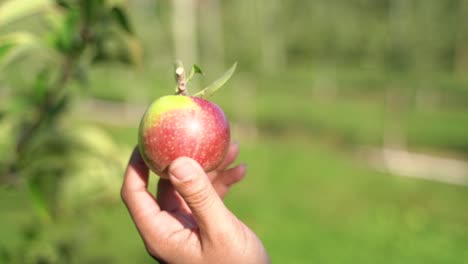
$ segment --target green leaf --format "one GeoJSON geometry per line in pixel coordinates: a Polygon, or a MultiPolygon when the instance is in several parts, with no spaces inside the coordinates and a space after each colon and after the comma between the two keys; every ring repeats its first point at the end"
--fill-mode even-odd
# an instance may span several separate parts
{"type": "Polygon", "coordinates": [[[204,75],[204,73],[201,68],[197,65],[194,64],[192,67],[188,77],[187,77],[186,81],[187,83],[192,79],[195,74],[199,74],[204,75]]]}
{"type": "Polygon", "coordinates": [[[130,61],[133,65],[140,66],[142,63],[143,55],[144,53],[143,48],[140,41],[136,37],[127,35],[124,39],[127,51],[128,56],[130,61]]]}
{"type": "Polygon", "coordinates": [[[24,112],[27,109],[31,107],[31,103],[29,98],[24,96],[16,96],[18,97],[13,97],[6,105],[6,111],[10,114],[8,115],[13,115],[24,112]]]}
{"type": "Polygon", "coordinates": [[[70,9],[71,7],[71,6],[67,1],[63,0],[55,0],[56,4],[61,7],[66,9],[70,9]]]}
{"type": "Polygon", "coordinates": [[[66,17],[64,18],[64,22],[56,35],[55,44],[56,49],[63,53],[71,53],[78,50],[84,46],[79,35],[78,29],[80,21],[79,11],[75,9],[72,9],[66,13],[66,17]]]}
{"type": "Polygon", "coordinates": [[[35,45],[38,44],[38,40],[31,34],[26,32],[17,32],[9,34],[0,36],[0,68],[10,62],[21,53],[31,48],[35,45]]]}
{"type": "Polygon", "coordinates": [[[44,182],[43,177],[37,176],[29,179],[28,184],[28,190],[33,202],[33,206],[36,212],[42,221],[47,223],[51,221],[50,209],[47,200],[47,196],[45,192],[46,191],[44,187],[44,182]]]}
{"type": "Polygon", "coordinates": [[[50,118],[53,118],[59,114],[64,111],[67,106],[69,101],[67,96],[62,96],[48,111],[50,118]]]}
{"type": "Polygon", "coordinates": [[[0,43],[0,59],[1,61],[2,57],[6,55],[15,45],[12,43],[0,43]]]}
{"type": "Polygon", "coordinates": [[[126,31],[127,33],[132,34],[134,33],[131,25],[125,12],[122,8],[116,6],[112,8],[111,12],[112,16],[114,19],[122,29],[126,31]]]}
{"type": "Polygon", "coordinates": [[[7,43],[16,44],[30,44],[38,42],[34,35],[30,33],[26,32],[14,32],[16,33],[12,33],[0,36],[0,46],[3,44],[9,44],[7,43]]]}
{"type": "Polygon", "coordinates": [[[105,0],[105,2],[104,2],[107,7],[111,8],[117,6],[121,6],[127,3],[127,1],[125,0],[105,0]]]}
{"type": "Polygon", "coordinates": [[[49,84],[50,77],[50,73],[48,69],[46,68],[38,73],[34,84],[34,102],[39,103],[43,102],[44,98],[46,97],[49,84]]]}
{"type": "Polygon", "coordinates": [[[50,0],[7,0],[0,4],[0,27],[15,21],[26,17],[44,12],[51,9],[55,5],[54,1],[50,0]]]}
{"type": "Polygon", "coordinates": [[[237,66],[237,62],[217,80],[210,85],[203,89],[194,96],[196,96],[204,99],[208,99],[209,98],[221,88],[232,76],[235,71],[237,66]]]}

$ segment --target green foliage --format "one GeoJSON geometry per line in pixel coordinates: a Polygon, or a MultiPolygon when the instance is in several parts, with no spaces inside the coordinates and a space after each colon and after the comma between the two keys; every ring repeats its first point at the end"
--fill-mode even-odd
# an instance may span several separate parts
{"type": "Polygon", "coordinates": [[[0,34],[0,69],[4,68],[10,62],[21,55],[29,52],[33,50],[34,46],[37,45],[37,39],[31,34],[27,32],[16,32],[8,34],[1,36],[0,34]]]}
{"type": "Polygon", "coordinates": [[[0,5],[0,28],[8,24],[22,19],[30,15],[46,12],[48,9],[53,7],[53,1],[49,0],[5,0],[0,5]]]}
{"type": "Polygon", "coordinates": [[[128,21],[127,16],[125,13],[124,9],[123,9],[119,7],[113,7],[111,12],[112,12],[113,17],[123,30],[124,30],[128,33],[133,35],[134,31],[130,24],[129,19],[128,21]]]}
{"type": "Polygon", "coordinates": [[[6,68],[0,77],[0,85],[7,88],[2,96],[6,103],[1,106],[0,133],[2,140],[0,147],[0,183],[21,186],[28,192],[31,206],[34,210],[36,224],[27,231],[22,245],[18,250],[19,254],[2,249],[1,258],[22,263],[70,263],[79,253],[79,244],[85,242],[77,239],[76,234],[56,233],[50,238],[50,230],[64,222],[68,223],[78,215],[82,217],[91,214],[90,208],[115,201],[118,197],[119,182],[117,178],[123,165],[117,153],[115,144],[108,135],[96,128],[80,126],[69,119],[69,105],[78,94],[71,91],[69,87],[74,82],[85,83],[87,72],[96,62],[133,64],[139,62],[141,53],[123,5],[117,1],[104,1],[84,0],[78,1],[17,0],[0,3],[0,46],[0,67],[6,68]],[[31,78],[18,83],[8,76],[15,76],[13,68],[25,70],[31,78]],[[39,34],[30,27],[39,21],[44,25],[39,34]],[[23,64],[24,59],[32,61],[41,61],[43,65],[23,64]],[[14,25],[24,20],[29,20],[19,27],[14,25]]]}

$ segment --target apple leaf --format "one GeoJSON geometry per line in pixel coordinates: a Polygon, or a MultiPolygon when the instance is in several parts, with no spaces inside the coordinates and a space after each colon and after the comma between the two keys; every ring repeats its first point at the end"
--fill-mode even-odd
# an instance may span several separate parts
{"type": "Polygon", "coordinates": [[[50,212],[50,207],[47,201],[47,191],[51,190],[47,190],[44,177],[32,177],[28,182],[28,191],[33,203],[33,207],[38,215],[42,221],[46,223],[50,223],[52,218],[50,212]]]}
{"type": "Polygon", "coordinates": [[[28,16],[38,14],[50,10],[54,5],[54,1],[50,0],[10,0],[6,1],[1,1],[0,6],[0,27],[12,22],[16,21],[28,16]]]}
{"type": "Polygon", "coordinates": [[[4,56],[13,48],[14,48],[15,45],[12,43],[0,43],[0,58],[1,60],[2,56],[4,56]]]}
{"type": "Polygon", "coordinates": [[[229,70],[224,73],[221,77],[205,88],[196,94],[194,95],[196,96],[204,99],[208,99],[209,98],[221,88],[232,76],[235,71],[237,66],[237,62],[233,64],[229,70]]]}
{"type": "Polygon", "coordinates": [[[133,35],[134,32],[133,29],[125,12],[122,8],[118,7],[114,7],[111,9],[111,13],[113,17],[120,27],[128,33],[133,35]]]}
{"type": "Polygon", "coordinates": [[[201,68],[197,65],[194,64],[191,69],[189,75],[186,80],[187,83],[193,78],[195,74],[199,74],[204,75],[204,73],[201,68]]]}
{"type": "Polygon", "coordinates": [[[5,65],[12,61],[17,57],[19,57],[20,53],[30,50],[34,45],[38,45],[38,41],[33,35],[26,32],[17,32],[4,35],[0,35],[0,68],[5,65]]]}

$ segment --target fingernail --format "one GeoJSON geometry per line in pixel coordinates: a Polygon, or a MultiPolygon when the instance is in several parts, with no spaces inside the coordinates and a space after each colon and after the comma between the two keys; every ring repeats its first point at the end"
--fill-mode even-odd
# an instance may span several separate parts
{"type": "Polygon", "coordinates": [[[171,165],[169,169],[169,173],[171,177],[173,177],[179,181],[184,182],[191,180],[195,175],[196,170],[192,163],[189,159],[184,158],[180,158],[176,160],[171,165]]]}

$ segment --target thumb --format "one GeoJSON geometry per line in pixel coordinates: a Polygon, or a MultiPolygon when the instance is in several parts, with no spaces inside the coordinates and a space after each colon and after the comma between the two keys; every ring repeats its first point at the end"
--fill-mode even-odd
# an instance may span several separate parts
{"type": "Polygon", "coordinates": [[[188,205],[201,231],[205,232],[215,231],[219,223],[224,223],[229,211],[227,209],[213,187],[207,175],[198,163],[192,159],[185,157],[181,157],[172,162],[169,168],[169,178],[174,187],[188,205]]]}

